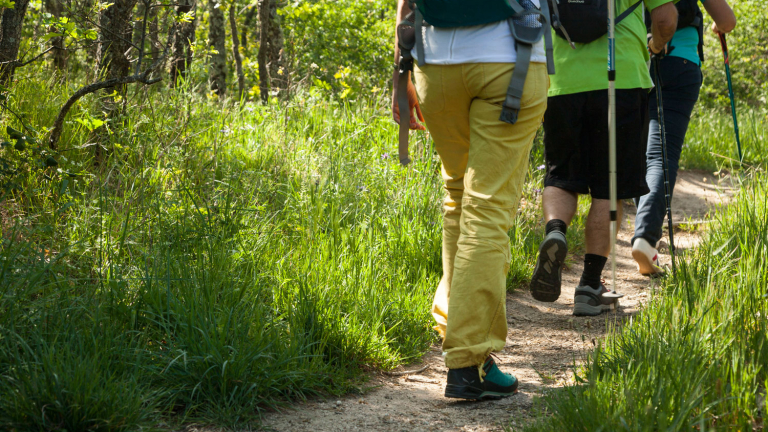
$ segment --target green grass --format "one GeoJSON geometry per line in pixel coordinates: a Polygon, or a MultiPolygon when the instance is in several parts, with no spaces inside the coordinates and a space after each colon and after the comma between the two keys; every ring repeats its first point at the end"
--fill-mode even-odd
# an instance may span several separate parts
{"type": "MultiPolygon", "coordinates": [[[[681,169],[702,169],[710,171],[716,171],[722,169],[732,171],[737,168],[739,159],[732,117],[728,113],[700,108],[692,115],[680,162],[681,169]]],[[[765,168],[768,157],[768,113],[765,109],[737,110],[744,163],[750,166],[765,168]]]]}
{"type": "MultiPolygon", "coordinates": [[[[60,144],[59,167],[40,170],[35,148],[19,152],[7,145],[0,152],[17,170],[3,182],[14,181],[20,188],[5,195],[0,270],[0,428],[14,430],[148,430],[164,422],[201,421],[227,426],[256,424],[261,410],[311,395],[359,391],[369,369],[387,369],[419,359],[436,338],[428,310],[441,273],[440,162],[425,134],[412,135],[413,167],[402,169],[396,159],[396,129],[380,100],[344,105],[304,94],[284,106],[218,104],[190,92],[153,89],[130,94],[126,115],[92,131],[76,118],[90,118],[97,101],[89,97],[73,109],[60,144]],[[94,143],[104,144],[110,157],[94,169],[94,143]]],[[[542,229],[538,200],[543,172],[540,136],[524,194],[525,203],[511,232],[512,265],[507,284],[511,290],[528,281],[542,229]]],[[[62,87],[36,80],[20,80],[10,96],[11,105],[39,130],[52,123],[55,109],[65,95],[42,90],[62,87]]],[[[20,130],[20,122],[8,116],[7,123],[20,130]]]]}
{"type": "Polygon", "coordinates": [[[725,208],[701,245],[686,262],[680,262],[677,278],[667,280],[642,312],[627,323],[618,323],[606,340],[590,353],[577,375],[577,384],[545,397],[546,416],[527,431],[571,430],[576,431],[617,431],[750,430],[762,428],[766,413],[764,404],[765,390],[768,384],[768,296],[768,179],[762,173],[743,186],[735,203],[725,208]]]}

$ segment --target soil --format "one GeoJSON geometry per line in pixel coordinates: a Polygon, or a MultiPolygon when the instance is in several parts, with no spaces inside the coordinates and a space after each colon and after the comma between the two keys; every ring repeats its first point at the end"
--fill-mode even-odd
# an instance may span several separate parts
{"type": "MultiPolygon", "coordinates": [[[[563,275],[562,294],[557,302],[544,303],[534,300],[527,289],[519,289],[507,295],[508,336],[506,349],[498,354],[501,368],[514,374],[521,381],[517,395],[496,401],[463,401],[443,397],[446,371],[439,346],[433,346],[420,363],[403,366],[398,371],[416,370],[428,365],[424,372],[397,376],[376,373],[368,384],[373,389],[362,396],[310,400],[280,412],[267,413],[263,420],[263,429],[273,431],[459,431],[499,431],[505,428],[518,429],[535,419],[545,407],[536,401],[541,395],[573,382],[573,370],[613,323],[624,320],[639,312],[650,297],[655,282],[639,274],[629,251],[635,210],[634,204],[624,203],[625,214],[617,244],[617,268],[618,292],[625,294],[617,310],[598,317],[573,317],[572,313],[574,288],[578,282],[582,268],[583,256],[571,255],[563,275]]],[[[698,244],[715,207],[728,202],[736,189],[727,175],[696,171],[681,171],[673,203],[673,220],[679,228],[675,230],[675,241],[679,251],[683,254],[698,244]],[[678,224],[685,221],[694,223],[678,224]]],[[[666,243],[662,242],[659,250],[662,264],[670,263],[666,243]]]]}

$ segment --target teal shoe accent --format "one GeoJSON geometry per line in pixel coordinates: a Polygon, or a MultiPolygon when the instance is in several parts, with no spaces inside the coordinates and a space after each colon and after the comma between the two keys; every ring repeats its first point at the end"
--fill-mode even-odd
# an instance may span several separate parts
{"type": "Polygon", "coordinates": [[[502,372],[498,367],[495,361],[489,357],[483,367],[486,374],[483,379],[501,387],[511,387],[516,385],[517,379],[511,374],[502,372]]]}

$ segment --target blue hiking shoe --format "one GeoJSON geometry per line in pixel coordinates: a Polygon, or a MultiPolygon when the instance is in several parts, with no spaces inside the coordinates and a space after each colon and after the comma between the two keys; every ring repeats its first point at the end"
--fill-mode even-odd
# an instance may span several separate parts
{"type": "Polygon", "coordinates": [[[456,369],[449,369],[447,379],[447,384],[445,392],[445,397],[453,398],[481,400],[482,399],[500,399],[512,395],[517,392],[518,384],[517,378],[510,374],[502,372],[498,367],[492,357],[489,357],[482,367],[485,373],[484,377],[480,377],[480,367],[474,366],[456,369]]]}
{"type": "Polygon", "coordinates": [[[546,302],[554,302],[559,298],[561,291],[561,275],[562,267],[566,258],[568,250],[566,238],[562,232],[558,231],[553,231],[548,234],[540,245],[538,259],[530,284],[530,290],[533,298],[539,301],[546,302]]]}

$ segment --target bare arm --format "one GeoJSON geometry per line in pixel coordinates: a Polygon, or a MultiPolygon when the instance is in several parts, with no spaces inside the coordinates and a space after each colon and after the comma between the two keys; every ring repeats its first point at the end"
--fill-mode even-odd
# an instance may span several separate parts
{"type": "Polygon", "coordinates": [[[673,2],[668,2],[651,10],[652,28],[652,37],[649,43],[650,50],[654,53],[658,53],[665,49],[665,45],[671,40],[677,28],[678,12],[673,2]]]}
{"type": "Polygon", "coordinates": [[[708,0],[703,3],[704,7],[708,14],[713,18],[714,22],[712,29],[714,33],[728,33],[734,29],[736,25],[736,18],[732,9],[728,4],[726,0],[708,0]]]}

